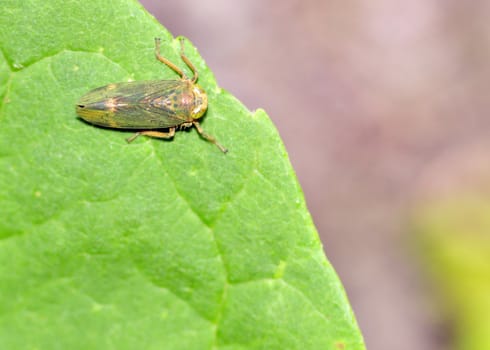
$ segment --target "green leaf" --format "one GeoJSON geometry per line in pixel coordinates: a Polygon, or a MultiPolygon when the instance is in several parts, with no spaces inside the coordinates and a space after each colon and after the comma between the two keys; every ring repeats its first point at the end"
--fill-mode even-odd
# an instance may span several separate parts
{"type": "Polygon", "coordinates": [[[364,349],[363,341],[340,282],[325,256],[278,132],[262,109],[252,113],[219,86],[197,51],[187,42],[185,51],[200,73],[199,83],[209,94],[209,108],[201,126],[230,150],[226,156],[192,130],[179,132],[169,141],[141,137],[129,146],[124,139],[131,133],[91,126],[76,117],[74,106],[79,97],[90,89],[113,82],[149,79],[177,79],[176,74],[154,58],[153,37],[162,37],[162,54],[188,71],[179,57],[179,43],[137,3],[128,0],[92,1],[29,1],[3,0],[0,22],[0,343],[2,349],[364,349]]]}

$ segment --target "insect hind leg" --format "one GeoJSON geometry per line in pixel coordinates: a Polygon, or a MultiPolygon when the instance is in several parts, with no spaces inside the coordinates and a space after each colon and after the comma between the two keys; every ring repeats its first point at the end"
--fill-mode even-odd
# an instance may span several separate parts
{"type": "Polygon", "coordinates": [[[134,135],[126,139],[127,142],[130,143],[135,140],[135,139],[141,135],[142,135],[155,138],[160,138],[167,139],[172,138],[175,134],[175,128],[169,128],[169,132],[165,132],[153,131],[154,130],[136,132],[134,135]]]}

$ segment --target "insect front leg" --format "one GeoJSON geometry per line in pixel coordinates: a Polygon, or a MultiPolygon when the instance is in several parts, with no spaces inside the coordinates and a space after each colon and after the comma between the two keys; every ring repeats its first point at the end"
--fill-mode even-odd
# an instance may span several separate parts
{"type": "Polygon", "coordinates": [[[191,70],[193,73],[193,78],[190,80],[194,83],[196,83],[198,79],[198,73],[195,67],[189,59],[185,56],[184,49],[184,39],[182,38],[180,38],[181,50],[181,58],[191,70]]]}
{"type": "Polygon", "coordinates": [[[169,128],[169,132],[149,131],[143,131],[137,132],[132,136],[126,139],[127,142],[130,143],[135,140],[135,139],[141,135],[157,138],[161,138],[166,139],[172,138],[175,134],[175,128],[173,127],[174,128],[169,128]]]}
{"type": "Polygon", "coordinates": [[[181,78],[186,79],[188,79],[187,78],[184,72],[178,67],[165,57],[161,56],[160,49],[160,38],[155,38],[155,53],[156,57],[158,60],[166,65],[176,72],[181,78]]]}
{"type": "Polygon", "coordinates": [[[212,143],[216,145],[223,153],[227,153],[228,151],[226,148],[219,143],[217,141],[214,137],[204,132],[200,125],[197,121],[193,121],[193,123],[199,133],[203,138],[212,143]]]}

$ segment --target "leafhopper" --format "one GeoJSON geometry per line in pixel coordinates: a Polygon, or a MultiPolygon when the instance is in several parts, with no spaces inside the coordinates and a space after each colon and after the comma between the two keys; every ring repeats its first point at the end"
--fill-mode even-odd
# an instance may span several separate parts
{"type": "Polygon", "coordinates": [[[215,138],[204,131],[198,121],[206,112],[208,104],[207,94],[202,87],[197,84],[198,72],[190,60],[185,56],[183,40],[181,37],[181,58],[193,73],[192,78],[187,77],[183,70],[160,54],[160,38],[155,38],[155,54],[157,59],[177,73],[181,79],[125,82],[111,84],[92,90],[81,97],[76,106],[76,112],[83,119],[92,124],[109,128],[138,130],[135,134],[127,139],[128,144],[141,135],[157,138],[169,139],[175,135],[176,129],[182,129],[194,126],[198,132],[203,138],[217,146],[224,154],[228,151],[215,138]]]}

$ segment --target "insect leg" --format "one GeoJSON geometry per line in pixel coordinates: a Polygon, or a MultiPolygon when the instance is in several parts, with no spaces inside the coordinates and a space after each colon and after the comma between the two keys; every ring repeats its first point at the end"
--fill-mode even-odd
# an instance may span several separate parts
{"type": "Polygon", "coordinates": [[[193,123],[199,133],[203,138],[212,143],[216,145],[223,153],[227,153],[228,151],[227,149],[217,142],[217,140],[212,136],[204,132],[200,125],[197,121],[193,121],[193,123]]]}
{"type": "Polygon", "coordinates": [[[198,73],[195,67],[189,59],[185,56],[184,49],[184,42],[183,38],[180,38],[181,50],[181,57],[182,59],[191,70],[193,73],[193,78],[190,80],[195,84],[198,79],[198,73]]]}
{"type": "Polygon", "coordinates": [[[130,143],[135,140],[138,136],[143,135],[156,138],[161,138],[168,139],[173,137],[175,133],[175,128],[169,128],[169,132],[149,131],[143,131],[137,132],[132,136],[130,138],[126,139],[128,143],[130,143]]]}
{"type": "Polygon", "coordinates": [[[183,71],[178,67],[166,58],[160,55],[160,38],[155,38],[155,53],[156,57],[158,60],[166,65],[176,72],[181,78],[186,79],[188,79],[187,78],[183,71]]]}

